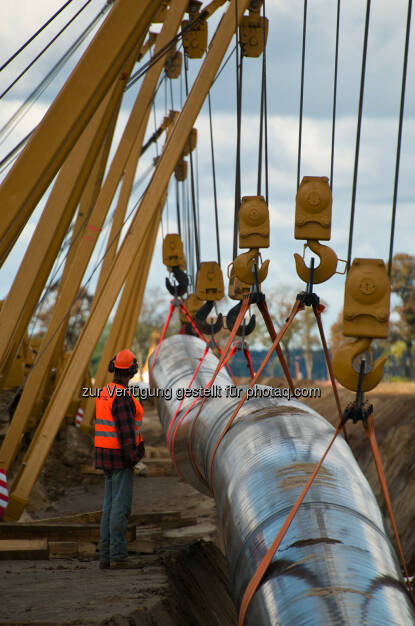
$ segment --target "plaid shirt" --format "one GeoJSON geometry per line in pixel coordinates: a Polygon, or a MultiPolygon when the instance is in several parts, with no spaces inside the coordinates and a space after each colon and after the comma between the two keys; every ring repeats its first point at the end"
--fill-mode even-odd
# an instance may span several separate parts
{"type": "MultiPolygon", "coordinates": [[[[121,445],[121,449],[111,449],[95,447],[95,466],[99,469],[111,470],[128,468],[133,466],[144,456],[144,447],[141,443],[138,447],[136,443],[135,426],[135,414],[136,412],[134,402],[128,395],[115,396],[112,406],[112,413],[119,441],[121,445]]],[[[113,379],[115,383],[122,384],[117,379],[113,379]]]]}

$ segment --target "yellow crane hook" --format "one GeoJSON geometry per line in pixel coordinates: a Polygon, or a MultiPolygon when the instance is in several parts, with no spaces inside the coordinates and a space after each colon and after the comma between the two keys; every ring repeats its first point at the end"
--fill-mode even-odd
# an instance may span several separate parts
{"type": "MultiPolygon", "coordinates": [[[[235,275],[243,282],[251,285],[255,283],[255,275],[253,271],[253,266],[254,262],[257,262],[258,256],[262,260],[261,254],[257,248],[253,248],[244,253],[242,253],[235,258],[233,262],[233,270],[235,275]]],[[[269,260],[266,260],[257,268],[258,284],[262,283],[265,279],[268,273],[269,260]]]]}
{"type": "Polygon", "coordinates": [[[315,240],[307,240],[307,242],[304,246],[303,256],[296,253],[294,253],[297,274],[304,282],[309,283],[310,281],[310,269],[306,265],[304,259],[305,248],[307,247],[319,257],[320,261],[319,265],[315,267],[313,275],[313,283],[316,284],[322,283],[329,279],[336,271],[338,258],[335,252],[328,246],[322,244],[315,240]]]}
{"type": "MultiPolygon", "coordinates": [[[[357,391],[359,377],[359,373],[354,369],[353,364],[354,359],[360,354],[369,348],[372,340],[369,338],[359,338],[355,340],[344,344],[334,351],[332,357],[332,365],[335,377],[345,387],[353,391],[357,391]]],[[[372,366],[371,370],[364,374],[362,380],[361,389],[362,393],[373,389],[382,379],[384,367],[386,361],[386,357],[379,357],[372,366]]]]}

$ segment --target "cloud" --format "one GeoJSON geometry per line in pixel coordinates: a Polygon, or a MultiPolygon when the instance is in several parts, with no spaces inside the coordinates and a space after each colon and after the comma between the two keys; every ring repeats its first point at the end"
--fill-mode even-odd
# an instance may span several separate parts
{"type": "MultiPolygon", "coordinates": [[[[407,0],[397,0],[394,4],[380,0],[372,5],[357,193],[353,254],[386,258],[388,249],[406,12],[407,0]]],[[[269,175],[271,246],[263,255],[271,260],[270,273],[265,286],[270,289],[279,284],[299,285],[291,254],[302,250],[302,242],[293,240],[293,232],[297,167],[298,122],[303,4],[302,0],[278,0],[266,3],[270,24],[267,54],[268,84],[269,175]]],[[[340,258],[347,252],[356,134],[356,116],[358,104],[365,6],[360,0],[349,0],[341,9],[337,116],[334,167],[332,245],[340,258]]],[[[321,0],[317,3],[309,3],[305,77],[301,175],[329,175],[330,166],[336,2],[321,0]]],[[[236,130],[235,64],[232,58],[211,91],[223,270],[232,259],[236,130]]],[[[412,37],[410,50],[399,190],[395,251],[411,251],[413,247],[413,210],[415,195],[412,185],[412,164],[414,160],[415,120],[414,42],[412,37]]],[[[256,194],[260,89],[262,59],[244,59],[241,173],[242,196],[256,194]]],[[[208,115],[205,105],[196,123],[199,132],[198,177],[202,261],[216,259],[216,248],[208,115]]],[[[0,31],[6,58],[57,9],[54,0],[20,0],[18,10],[15,3],[4,2],[0,31]]],[[[84,15],[5,99],[0,114],[0,125],[4,124],[85,25],[103,7],[103,0],[93,0],[84,15]]],[[[0,147],[3,155],[42,118],[50,101],[62,83],[63,76],[34,104],[13,135],[0,147]]],[[[65,13],[4,72],[3,84],[7,85],[82,3],[78,3],[65,13]]],[[[150,119],[147,139],[172,105],[178,110],[184,91],[184,81],[179,79],[168,89],[161,88],[157,97],[156,120],[150,119]]],[[[336,276],[319,288],[320,295],[331,302],[326,319],[334,321],[343,299],[344,276],[336,276]]],[[[36,212],[0,276],[0,284],[4,294],[38,218],[36,212]]],[[[118,121],[111,153],[112,157],[139,88],[137,84],[126,96],[118,121]]],[[[159,238],[153,257],[149,284],[163,285],[165,272],[161,264],[161,242],[159,238]]],[[[176,230],[174,181],[170,188],[169,209],[165,211],[163,230],[176,230]]],[[[150,164],[155,151],[152,147],[141,160],[137,173],[138,179],[150,164]]],[[[201,62],[190,62],[189,79],[191,83],[201,62]]],[[[210,33],[219,19],[219,13],[209,25],[210,33]]],[[[159,151],[164,140],[159,139],[159,151]]]]}

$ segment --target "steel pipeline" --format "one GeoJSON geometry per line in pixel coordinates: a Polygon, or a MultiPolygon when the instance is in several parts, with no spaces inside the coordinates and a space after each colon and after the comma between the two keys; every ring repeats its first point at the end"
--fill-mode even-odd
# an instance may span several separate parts
{"type": "MultiPolygon", "coordinates": [[[[251,603],[246,616],[246,624],[251,626],[392,625],[401,626],[415,624],[415,615],[404,585],[396,555],[386,534],[380,511],[370,487],[345,441],[338,437],[300,508],[251,603]]],[[[272,542],[313,469],[325,450],[333,433],[333,427],[311,408],[294,399],[251,397],[242,407],[232,427],[217,450],[213,471],[213,489],[224,541],[234,600],[238,610],[245,589],[257,566],[272,542]]],[[[202,479],[189,458],[189,431],[198,411],[199,403],[185,417],[176,432],[174,454],[178,469],[188,482],[204,493],[209,493],[207,480],[210,457],[218,437],[240,398],[227,373],[222,370],[217,376],[211,398],[206,401],[194,426],[192,435],[193,455],[202,479]]],[[[185,390],[204,351],[205,344],[196,337],[177,335],[163,341],[153,372],[151,385],[172,390],[172,398],[160,396],[158,408],[165,435],[180,402],[177,397],[185,390]]],[[[202,389],[213,375],[218,360],[210,352],[203,362],[192,386],[194,390],[202,389]]],[[[171,430],[169,440],[170,450],[176,425],[195,398],[186,398],[171,430]]],[[[271,393],[270,388],[260,387],[258,395],[271,393]]]]}

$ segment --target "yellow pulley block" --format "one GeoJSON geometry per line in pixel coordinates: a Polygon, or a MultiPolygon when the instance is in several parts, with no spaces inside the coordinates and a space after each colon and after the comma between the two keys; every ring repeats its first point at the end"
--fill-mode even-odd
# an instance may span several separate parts
{"type": "Polygon", "coordinates": [[[163,1],[160,7],[157,11],[155,16],[153,17],[152,22],[153,23],[164,23],[165,19],[167,15],[168,5],[170,4],[170,0],[163,0],[163,1]]]}
{"type": "Polygon", "coordinates": [[[269,20],[259,15],[261,3],[256,3],[256,8],[251,8],[255,3],[251,3],[248,16],[243,16],[240,25],[240,42],[243,56],[248,57],[259,57],[263,52],[267,40],[269,20]]]}
{"type": "Polygon", "coordinates": [[[217,262],[202,262],[197,273],[195,293],[201,300],[218,301],[224,297],[224,283],[221,269],[217,262]]]}
{"type": "Polygon", "coordinates": [[[181,158],[177,163],[174,171],[177,181],[182,182],[186,180],[188,171],[188,165],[187,161],[183,158],[181,158]]]}
{"type": "Polygon", "coordinates": [[[239,212],[239,248],[260,248],[269,247],[269,233],[270,231],[268,206],[263,196],[243,196],[239,212]]]}
{"type": "Polygon", "coordinates": [[[305,176],[302,180],[296,196],[295,229],[295,239],[329,240],[331,235],[331,226],[332,196],[327,177],[315,177],[305,176]]]}
{"type": "Polygon", "coordinates": [[[182,69],[182,55],[181,51],[173,51],[168,54],[165,64],[165,72],[167,77],[171,79],[175,79],[179,77],[181,73],[182,69]]]}
{"type": "Polygon", "coordinates": [[[183,152],[183,156],[187,156],[190,152],[191,151],[193,152],[197,145],[197,130],[196,128],[192,128],[192,130],[187,141],[186,142],[184,146],[183,152]]]}
{"type": "Polygon", "coordinates": [[[233,269],[236,277],[240,279],[243,282],[251,285],[255,284],[255,278],[254,263],[257,263],[257,271],[258,285],[264,281],[268,273],[269,260],[262,262],[262,258],[258,249],[250,249],[250,250],[237,256],[233,262],[233,269]],[[259,265],[259,258],[261,261],[261,265],[259,265]]]}
{"type": "MultiPolygon", "coordinates": [[[[344,387],[353,391],[357,391],[359,379],[359,368],[353,364],[358,355],[368,350],[371,343],[371,338],[360,338],[344,344],[333,351],[332,360],[333,371],[336,378],[344,387]]],[[[361,385],[361,391],[366,392],[376,387],[382,378],[384,366],[386,361],[386,357],[380,357],[375,362],[369,371],[363,375],[361,385]]]]}
{"type": "Polygon", "coordinates": [[[183,245],[181,238],[178,234],[168,234],[164,237],[162,250],[163,262],[166,266],[168,268],[179,266],[182,270],[186,268],[186,262],[184,254],[183,245]]]}
{"type": "Polygon", "coordinates": [[[319,284],[329,279],[336,271],[338,259],[336,253],[328,246],[321,244],[317,241],[309,240],[304,246],[303,256],[296,253],[294,253],[297,273],[302,280],[307,283],[310,282],[310,268],[307,267],[304,260],[305,251],[307,247],[319,257],[320,261],[319,265],[314,268],[313,275],[313,284],[319,284]]]}
{"type": "Polygon", "coordinates": [[[351,266],[346,279],[343,318],[343,332],[344,336],[379,338],[387,338],[389,327],[390,282],[384,261],[380,259],[373,259],[355,258],[351,266]]]}
{"type": "MultiPolygon", "coordinates": [[[[196,293],[192,293],[184,300],[184,304],[191,318],[194,319],[196,313],[204,303],[204,301],[197,297],[196,293]]],[[[180,310],[180,319],[183,324],[189,321],[185,314],[180,310]]]]}
{"type": "Polygon", "coordinates": [[[182,23],[182,39],[183,47],[188,57],[193,59],[198,58],[202,58],[207,48],[208,38],[208,26],[206,21],[199,20],[189,28],[186,27],[197,19],[202,2],[194,0],[190,0],[188,10],[190,20],[184,20],[182,23]]]}

